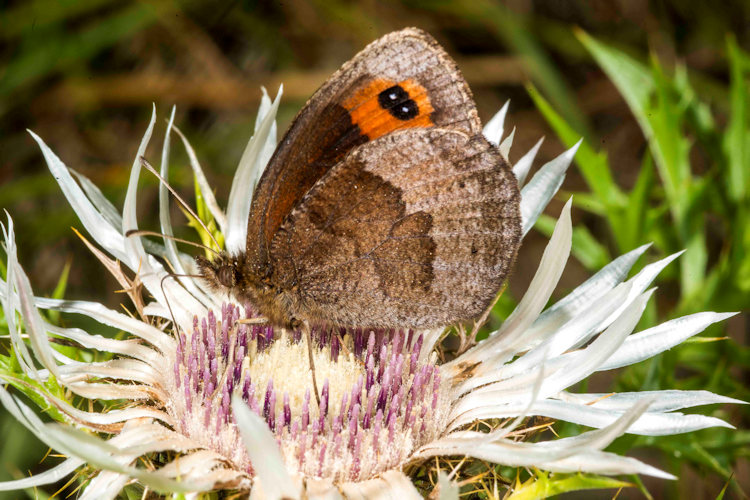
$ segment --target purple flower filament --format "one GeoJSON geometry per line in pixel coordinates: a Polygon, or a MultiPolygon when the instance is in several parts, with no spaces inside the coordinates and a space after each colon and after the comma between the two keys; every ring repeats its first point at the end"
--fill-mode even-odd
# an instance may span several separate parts
{"type": "MultiPolygon", "coordinates": [[[[170,409],[183,432],[252,473],[234,421],[230,404],[233,393],[243,399],[253,411],[262,416],[275,436],[289,467],[305,475],[315,477],[331,477],[338,481],[363,480],[396,466],[421,445],[435,438],[442,425],[440,371],[432,362],[420,361],[423,337],[415,332],[357,329],[312,328],[313,344],[325,355],[321,364],[330,363],[329,373],[336,373],[337,363],[348,362],[359,371],[358,375],[325,377],[321,387],[321,402],[319,407],[308,386],[290,395],[289,383],[310,385],[306,376],[290,380],[275,379],[259,380],[250,375],[254,360],[263,353],[270,353],[275,343],[273,329],[262,325],[249,326],[236,322],[242,317],[253,317],[253,311],[224,303],[220,319],[211,314],[199,321],[196,317],[192,331],[180,334],[173,370],[175,399],[170,409]]],[[[301,347],[302,335],[291,333],[282,345],[301,347]]]]}

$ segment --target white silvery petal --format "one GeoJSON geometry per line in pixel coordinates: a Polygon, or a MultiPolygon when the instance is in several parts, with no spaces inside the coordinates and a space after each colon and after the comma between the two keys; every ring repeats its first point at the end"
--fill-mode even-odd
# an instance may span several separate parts
{"type": "Polygon", "coordinates": [[[516,129],[515,126],[511,132],[505,140],[499,145],[499,149],[502,156],[507,160],[509,160],[509,156],[510,152],[513,142],[516,129]]]}
{"type": "MultiPolygon", "coordinates": [[[[154,105],[152,111],[152,116],[137,151],[135,159],[132,166],[123,209],[123,235],[129,231],[138,229],[136,210],[137,189],[141,166],[141,159],[145,154],[147,148],[154,128],[156,117],[156,110],[154,105]]],[[[126,258],[122,259],[131,269],[136,269],[140,259],[145,253],[140,236],[125,238],[125,248],[126,258]]]]}
{"type": "Polygon", "coordinates": [[[33,359],[29,350],[22,338],[16,318],[15,311],[19,309],[14,287],[17,262],[17,251],[15,242],[13,222],[8,214],[8,226],[0,224],[5,242],[5,248],[8,258],[6,269],[7,281],[2,283],[3,292],[1,298],[7,327],[13,348],[19,354],[16,358],[24,373],[39,381],[39,375],[36,371],[33,359]]]}
{"type": "Polygon", "coordinates": [[[627,430],[646,410],[651,401],[641,400],[608,427],[584,433],[574,437],[536,443],[517,442],[509,439],[492,439],[492,435],[472,431],[455,432],[450,436],[439,440],[424,447],[417,455],[425,458],[447,454],[462,454],[488,461],[515,466],[534,466],[539,463],[547,463],[562,460],[593,449],[602,449],[627,430]]]}
{"type": "Polygon", "coordinates": [[[354,483],[345,483],[339,487],[347,500],[368,500],[372,499],[395,500],[420,500],[423,498],[403,472],[395,470],[388,470],[379,477],[371,480],[354,483]]]}
{"type": "Polygon", "coordinates": [[[232,402],[232,407],[240,432],[258,481],[266,498],[270,500],[285,498],[300,498],[299,489],[295,487],[292,479],[289,475],[278,448],[275,437],[270,431],[265,421],[251,410],[241,398],[233,395],[232,402]]]}
{"type": "Polygon", "coordinates": [[[588,338],[611,313],[615,309],[620,306],[628,294],[630,286],[623,284],[608,292],[602,297],[599,303],[593,305],[587,310],[577,315],[567,323],[558,329],[552,335],[522,357],[502,369],[502,378],[506,378],[522,372],[539,364],[543,358],[556,357],[570,348],[583,338],[588,338]]]}
{"type": "MultiPolygon", "coordinates": [[[[169,202],[170,193],[166,184],[168,182],[171,135],[176,109],[173,105],[167,127],[162,148],[160,174],[164,181],[159,183],[159,218],[161,230],[164,236],[163,239],[166,250],[166,257],[169,262],[176,273],[182,275],[189,274],[184,267],[174,240],[170,238],[174,235],[171,220],[169,202]]],[[[181,283],[192,295],[205,304],[210,304],[211,300],[202,290],[197,287],[194,280],[190,278],[175,277],[174,279],[181,283]]]]}
{"type": "Polygon", "coordinates": [[[576,402],[580,404],[602,409],[623,412],[632,406],[636,401],[649,397],[655,399],[649,408],[648,412],[667,412],[690,407],[712,404],[730,403],[735,404],[748,404],[745,402],[737,399],[719,395],[703,390],[659,390],[655,391],[646,391],[606,394],[602,393],[598,394],[591,393],[587,394],[574,394],[566,392],[560,393],[560,399],[564,401],[576,402]]]}
{"type": "Polygon", "coordinates": [[[438,472],[439,500],[458,500],[459,496],[459,488],[457,484],[451,481],[447,474],[442,471],[438,472]]]}
{"type": "MultiPolygon", "coordinates": [[[[510,418],[524,411],[530,416],[540,416],[565,421],[596,428],[601,428],[611,424],[624,412],[598,408],[594,406],[557,400],[548,399],[543,401],[537,401],[528,411],[522,404],[502,405],[493,405],[478,409],[466,415],[463,421],[497,418],[510,418]]],[[[656,436],[690,432],[713,427],[735,428],[721,419],[700,415],[687,415],[680,413],[660,413],[649,410],[630,426],[627,432],[633,434],[656,436]]],[[[640,398],[633,401],[660,395],[645,394],[640,398]]]]}
{"type": "Polygon", "coordinates": [[[256,117],[254,125],[254,134],[258,132],[262,125],[263,121],[267,115],[270,110],[272,105],[272,101],[269,96],[267,90],[264,86],[261,86],[261,91],[262,93],[261,100],[256,117]]]}
{"type": "Polygon", "coordinates": [[[620,456],[613,453],[591,450],[593,451],[585,451],[578,455],[557,461],[545,462],[540,465],[544,470],[566,473],[573,473],[585,470],[597,474],[638,474],[673,480],[678,478],[668,473],[632,458],[620,456]]]}
{"type": "Polygon", "coordinates": [[[507,335],[514,331],[524,330],[536,319],[551,295],[559,280],[570,252],[572,237],[572,225],[570,213],[572,201],[572,197],[564,205],[550,241],[545,249],[537,271],[520,303],[499,330],[497,336],[507,335]]]}
{"type": "MultiPolygon", "coordinates": [[[[128,258],[123,261],[132,271],[137,272],[141,281],[150,294],[155,297],[160,303],[165,304],[171,299],[170,305],[177,323],[183,325],[190,323],[194,314],[206,314],[206,307],[186,291],[182,286],[171,279],[163,280],[168,274],[160,263],[151,255],[146,252],[141,237],[136,234],[123,239],[128,258]]],[[[152,117],[152,120],[142,140],[136,158],[133,163],[123,210],[123,234],[127,234],[128,231],[138,229],[138,225],[136,220],[137,186],[141,168],[141,162],[152,133],[156,117],[152,117]]]]}
{"type": "Polygon", "coordinates": [[[641,271],[627,282],[632,284],[629,295],[620,308],[613,312],[611,316],[604,322],[604,326],[610,324],[635,298],[646,290],[661,271],[670,263],[682,254],[685,251],[680,251],[665,258],[644,267],[641,271]]]}
{"type": "Polygon", "coordinates": [[[531,396],[527,405],[526,408],[521,409],[521,411],[516,413],[516,417],[510,424],[499,427],[493,431],[493,435],[504,437],[506,436],[518,427],[530,414],[531,409],[537,401],[545,378],[545,363],[548,357],[545,355],[541,363],[540,369],[532,390],[531,396]]]}
{"type": "MultiPolygon", "coordinates": [[[[44,322],[34,304],[34,299],[30,283],[22,268],[21,269],[16,260],[15,264],[18,268],[15,274],[16,282],[16,288],[18,295],[20,308],[19,309],[22,315],[27,333],[29,337],[35,355],[50,372],[59,378],[60,375],[50,347],[44,326],[44,322]]],[[[15,258],[14,254],[11,258],[15,258]]]]}
{"type": "Polygon", "coordinates": [[[273,103],[267,110],[256,132],[250,140],[243,154],[233,180],[227,208],[227,230],[225,236],[225,242],[226,250],[231,254],[236,254],[244,251],[246,247],[247,225],[254,188],[267,162],[264,151],[267,151],[269,139],[276,140],[271,135],[275,122],[275,117],[283,90],[281,86],[273,103]]]}
{"type": "Polygon", "coordinates": [[[523,188],[521,192],[521,203],[522,235],[526,235],[561,185],[565,177],[565,173],[582,141],[582,138],[578,143],[565,152],[543,166],[523,188]]]}
{"type": "Polygon", "coordinates": [[[650,291],[636,298],[609,327],[586,348],[563,356],[567,359],[566,368],[560,370],[559,376],[549,378],[543,389],[543,395],[554,394],[572,385],[595,371],[622,343],[635,327],[639,320],[651,295],[650,291]]]}
{"type": "Polygon", "coordinates": [[[124,487],[133,480],[128,475],[109,471],[102,471],[89,481],[85,489],[78,500],[113,500],[117,498],[124,487]]]}
{"type": "Polygon", "coordinates": [[[524,185],[526,178],[536,156],[544,140],[543,136],[526,154],[513,165],[513,172],[517,180],[520,188],[524,185]]]}
{"type": "MultiPolygon", "coordinates": [[[[90,179],[71,168],[68,168],[69,172],[73,175],[78,182],[88,198],[97,210],[112,226],[118,233],[122,233],[122,217],[117,209],[104,195],[101,191],[90,179]]],[[[164,247],[151,240],[143,240],[144,246],[148,252],[156,255],[165,256],[166,250],[164,247]]]]}
{"type": "MultiPolygon", "coordinates": [[[[277,145],[277,124],[274,118],[274,120],[265,142],[264,142],[259,161],[260,168],[255,170],[251,185],[253,193],[263,172],[275,150],[277,145]]],[[[263,96],[261,104],[261,108],[256,119],[256,132],[262,124],[261,117],[261,111],[264,117],[271,108],[272,104],[265,88],[262,86],[263,96]]],[[[283,84],[278,91],[280,95],[283,90],[283,84]]]]}
{"type": "Polygon", "coordinates": [[[527,339],[526,348],[534,345],[533,339],[538,338],[546,332],[558,328],[593,304],[597,303],[602,296],[624,280],[632,267],[641,255],[649,248],[651,244],[646,244],[631,251],[615,259],[582,284],[577,287],[565,297],[544,311],[530,328],[525,338],[527,339]]]}
{"type": "Polygon", "coordinates": [[[504,130],[504,123],[509,106],[510,100],[508,100],[501,108],[485,125],[483,129],[483,134],[488,141],[497,146],[502,138],[504,130]]]}
{"type": "MultiPolygon", "coordinates": [[[[549,371],[549,376],[545,379],[541,392],[541,397],[546,398],[563,390],[595,371],[607,357],[622,344],[624,339],[636,325],[651,294],[650,291],[634,300],[609,328],[584,349],[565,354],[550,361],[544,368],[549,371]]],[[[471,395],[464,397],[457,406],[457,412],[464,413],[473,405],[472,400],[482,401],[491,394],[501,395],[506,398],[512,397],[516,400],[528,402],[530,397],[526,388],[537,375],[540,366],[519,375],[487,385],[477,390],[471,395]]]]}
{"type": "Polygon", "coordinates": [[[125,258],[121,260],[133,271],[139,273],[139,278],[148,291],[162,304],[166,304],[170,296],[172,309],[178,324],[190,324],[194,314],[206,314],[206,306],[197,300],[173,280],[162,280],[167,274],[161,264],[151,255],[146,252],[141,237],[134,235],[124,238],[128,231],[138,229],[136,217],[137,194],[138,180],[140,175],[141,163],[150,140],[155,122],[155,108],[151,120],[142,140],[132,166],[130,177],[123,209],[123,232],[121,237],[124,241],[125,258]]]}
{"type": "Polygon", "coordinates": [[[158,191],[159,205],[159,220],[162,233],[165,234],[164,241],[167,251],[167,258],[175,269],[180,274],[186,274],[177,256],[177,249],[174,240],[167,238],[173,236],[170,211],[169,210],[169,192],[166,184],[169,180],[169,165],[170,143],[171,132],[175,117],[176,107],[172,106],[162,147],[160,174],[165,182],[160,182],[158,191]]]}
{"type": "Polygon", "coordinates": [[[94,437],[80,431],[76,431],[70,427],[57,424],[45,424],[35,415],[33,411],[15,397],[11,395],[0,385],[0,401],[7,411],[32,432],[36,437],[49,446],[70,456],[74,461],[87,462],[96,466],[112,466],[116,469],[120,468],[131,477],[134,477],[161,490],[168,490],[179,491],[187,483],[178,484],[173,481],[166,482],[157,475],[133,468],[124,467],[109,457],[120,451],[112,446],[94,437]]]}
{"type": "Polygon", "coordinates": [[[86,348],[93,349],[103,352],[123,355],[146,362],[153,362],[159,354],[149,347],[136,343],[104,337],[100,335],[90,334],[78,328],[65,328],[49,324],[45,324],[45,328],[51,333],[58,336],[69,339],[86,348]]]}
{"type": "Polygon", "coordinates": [[[176,125],[173,129],[179,136],[188,155],[190,164],[201,192],[201,194],[207,207],[216,221],[222,233],[226,232],[227,221],[226,216],[223,211],[219,206],[212,189],[205,175],[195,152],[187,139],[176,125]]]}
{"type": "Polygon", "coordinates": [[[435,347],[442,337],[445,332],[445,328],[436,328],[422,332],[424,340],[422,346],[421,352],[419,354],[419,362],[422,363],[426,362],[433,352],[435,347]]]}
{"type": "Polygon", "coordinates": [[[74,170],[69,168],[68,170],[75,176],[85,193],[96,209],[118,232],[122,232],[122,217],[117,209],[104,195],[101,191],[90,179],[74,170]]]}
{"type": "Polygon", "coordinates": [[[58,424],[46,424],[44,432],[44,442],[50,446],[71,456],[77,456],[86,460],[89,464],[99,468],[125,474],[158,491],[167,492],[187,492],[197,490],[196,486],[187,481],[176,481],[163,476],[157,471],[153,472],[121,463],[117,458],[118,454],[122,453],[120,449],[100,439],[69,426],[58,424]]]}
{"type": "Polygon", "coordinates": [[[68,458],[63,462],[52,468],[43,472],[34,474],[33,476],[15,480],[0,482],[0,491],[12,491],[41,486],[58,482],[66,477],[82,466],[86,462],[76,458],[68,458]]]}
{"type": "Polygon", "coordinates": [[[89,200],[70,174],[69,170],[65,165],[51,150],[35,132],[28,131],[38,144],[42,152],[49,169],[53,176],[60,186],[66,198],[86,229],[97,242],[115,257],[126,262],[128,256],[123,247],[123,237],[95,207],[89,200]]]}
{"type": "MultiPolygon", "coordinates": [[[[618,437],[627,431],[648,409],[653,402],[653,398],[644,398],[633,404],[632,407],[611,424],[603,428],[585,433],[580,435],[551,442],[557,446],[570,446],[574,447],[578,444],[585,442],[588,446],[584,449],[602,449],[608,446],[618,437]]],[[[623,321],[623,326],[627,329],[627,323],[631,318],[626,317],[623,321]]],[[[634,306],[633,310],[638,309],[634,306]]]]}
{"type": "Polygon", "coordinates": [[[171,352],[175,349],[175,341],[157,328],[134,318],[109,309],[99,303],[83,301],[63,300],[36,297],[36,306],[45,309],[51,309],[63,312],[85,315],[105,325],[121,329],[146,341],[164,353],[171,352]]]}
{"type": "Polygon", "coordinates": [[[482,355],[486,357],[489,350],[510,349],[523,335],[526,328],[534,322],[551,295],[562,273],[569,254],[572,238],[572,225],[570,217],[571,200],[567,201],[562,211],[552,235],[543,255],[536,273],[521,301],[498,331],[492,334],[489,339],[474,349],[474,353],[470,351],[455,360],[460,362],[479,354],[479,350],[483,351],[482,355]]]}
{"type": "Polygon", "coordinates": [[[20,423],[41,440],[43,440],[44,423],[39,418],[39,417],[17,398],[13,396],[0,384],[0,402],[7,411],[20,423]]]}
{"type": "Polygon", "coordinates": [[[701,332],[714,323],[725,320],[738,313],[724,313],[702,312],[668,321],[628,337],[623,344],[599,369],[600,371],[612,369],[630,365],[652,357],[681,343],[685,340],[701,332]]]}

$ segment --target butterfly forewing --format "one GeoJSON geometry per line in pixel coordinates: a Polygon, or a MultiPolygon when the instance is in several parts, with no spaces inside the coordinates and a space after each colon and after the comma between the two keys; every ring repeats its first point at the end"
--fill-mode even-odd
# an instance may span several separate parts
{"type": "Polygon", "coordinates": [[[419,30],[407,29],[384,36],[372,43],[336,72],[313,96],[298,115],[282,140],[262,176],[255,192],[248,225],[247,256],[249,264],[260,272],[269,264],[269,244],[287,216],[315,183],[352,150],[360,145],[396,131],[411,128],[448,127],[473,135],[479,133],[481,127],[469,88],[452,60],[431,36],[419,30]]]}

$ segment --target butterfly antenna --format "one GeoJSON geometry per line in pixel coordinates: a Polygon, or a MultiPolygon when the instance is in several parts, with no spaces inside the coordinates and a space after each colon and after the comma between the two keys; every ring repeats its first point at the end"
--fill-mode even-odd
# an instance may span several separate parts
{"type": "Polygon", "coordinates": [[[198,278],[202,277],[201,275],[191,274],[175,274],[169,273],[160,280],[160,287],[172,319],[176,331],[176,335],[179,335],[179,326],[176,320],[167,295],[165,291],[164,284],[165,280],[171,278],[175,279],[181,277],[189,277],[198,278]]]}
{"type": "Polygon", "coordinates": [[[221,248],[218,242],[202,220],[169,184],[156,170],[148,161],[146,158],[141,156],[140,159],[142,166],[148,170],[159,179],[168,190],[172,193],[175,198],[182,206],[202,227],[213,241],[217,248],[221,248]]]}
{"type": "MultiPolygon", "coordinates": [[[[137,230],[133,229],[126,232],[125,237],[136,236],[157,236],[193,246],[207,250],[218,256],[220,253],[214,249],[208,246],[199,243],[153,231],[143,230],[137,230]]],[[[177,275],[175,276],[193,277],[198,275],[177,275]]]]}

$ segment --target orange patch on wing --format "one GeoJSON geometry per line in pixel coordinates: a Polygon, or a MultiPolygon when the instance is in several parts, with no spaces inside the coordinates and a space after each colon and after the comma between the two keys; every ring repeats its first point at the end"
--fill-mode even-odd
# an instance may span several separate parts
{"type": "Polygon", "coordinates": [[[350,115],[353,124],[358,125],[362,134],[367,136],[369,140],[373,140],[384,135],[400,129],[420,127],[430,127],[435,125],[431,118],[431,113],[435,110],[432,106],[426,89],[412,79],[396,82],[376,78],[343,103],[350,115]],[[418,113],[412,118],[406,120],[397,118],[381,105],[378,98],[381,92],[396,85],[400,86],[418,107],[418,113]]]}

